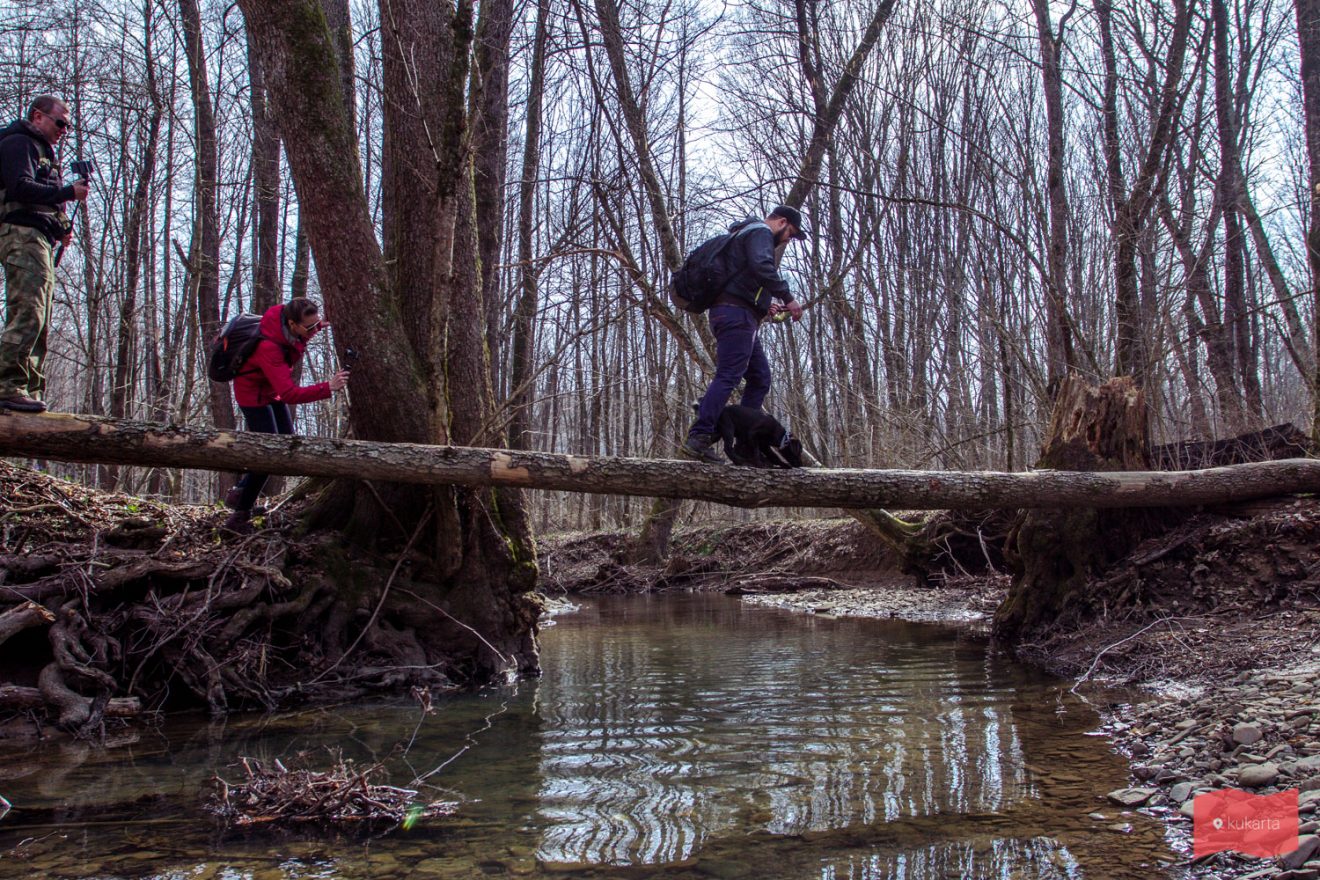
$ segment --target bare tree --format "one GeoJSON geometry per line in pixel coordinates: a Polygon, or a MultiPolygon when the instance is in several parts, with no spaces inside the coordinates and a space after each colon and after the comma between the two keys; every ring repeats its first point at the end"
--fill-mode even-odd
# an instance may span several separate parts
{"type": "MultiPolygon", "coordinates": [[[[219,262],[220,240],[217,197],[218,149],[217,131],[202,36],[200,12],[196,0],[179,0],[194,111],[197,162],[194,192],[194,227],[188,255],[188,280],[186,285],[196,299],[201,338],[208,341],[220,332],[219,262]]],[[[231,430],[236,424],[228,386],[211,382],[209,386],[210,414],[215,427],[231,430]]]]}
{"type": "MultiPolygon", "coordinates": [[[[473,49],[474,8],[461,1],[456,7],[385,0],[380,9],[386,55],[385,84],[387,143],[384,199],[385,247],[377,242],[363,185],[354,124],[343,99],[339,69],[351,59],[336,54],[324,13],[314,0],[282,0],[243,3],[245,16],[263,58],[272,107],[301,134],[285,144],[328,309],[362,316],[341,332],[340,341],[373,353],[355,372],[354,432],[362,438],[474,444],[500,442],[489,430],[493,409],[479,273],[467,93],[473,49]],[[386,255],[399,262],[387,269],[386,255]]],[[[400,620],[409,637],[380,637],[404,656],[416,645],[480,679],[501,672],[535,669],[534,610],[525,593],[534,586],[535,569],[518,498],[505,492],[358,486],[332,487],[323,508],[326,520],[337,522],[352,539],[370,546],[406,540],[432,560],[434,581],[427,601],[445,613],[424,615],[425,627],[400,620]]]]}

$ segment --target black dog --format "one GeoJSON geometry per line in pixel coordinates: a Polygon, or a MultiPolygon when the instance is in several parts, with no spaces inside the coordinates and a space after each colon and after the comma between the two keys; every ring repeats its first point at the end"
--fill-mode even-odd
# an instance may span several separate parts
{"type": "Polygon", "coordinates": [[[729,405],[723,409],[717,421],[716,429],[723,441],[725,453],[734,464],[762,468],[802,468],[802,444],[774,417],[759,409],[737,405],[729,405]]]}

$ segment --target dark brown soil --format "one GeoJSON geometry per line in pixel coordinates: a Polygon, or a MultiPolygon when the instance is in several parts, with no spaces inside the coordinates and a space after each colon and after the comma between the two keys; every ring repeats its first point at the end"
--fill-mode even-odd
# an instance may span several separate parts
{"type": "Polygon", "coordinates": [[[1320,632],[1320,503],[1308,498],[1257,504],[1229,513],[1201,513],[1165,535],[1145,541],[1089,588],[1086,602],[1043,637],[1018,648],[1018,654],[1067,675],[1102,676],[1135,683],[1172,678],[1187,683],[1221,680],[1230,673],[1284,667],[1312,657],[1320,632]]]}

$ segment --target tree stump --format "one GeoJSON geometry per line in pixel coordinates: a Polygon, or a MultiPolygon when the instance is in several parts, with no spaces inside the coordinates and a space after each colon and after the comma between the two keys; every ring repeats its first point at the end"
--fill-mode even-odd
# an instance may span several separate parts
{"type": "MultiPolygon", "coordinates": [[[[1127,509],[1079,508],[1023,511],[1006,544],[1014,578],[1009,593],[994,617],[994,635],[1011,646],[1072,612],[1083,611],[1084,590],[1091,577],[1128,553],[1138,540],[1146,536],[1163,514],[1127,509]]],[[[1148,470],[1150,464],[1148,419],[1144,396],[1131,377],[1118,377],[1096,387],[1071,374],[1062,383],[1037,469],[1088,471],[1148,470]]]]}

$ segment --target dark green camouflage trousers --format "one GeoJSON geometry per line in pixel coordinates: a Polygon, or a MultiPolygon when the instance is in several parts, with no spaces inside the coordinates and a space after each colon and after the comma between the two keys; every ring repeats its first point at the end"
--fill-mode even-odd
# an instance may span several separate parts
{"type": "Polygon", "coordinates": [[[46,355],[47,334],[52,308],[55,277],[52,247],[45,235],[33,228],[0,223],[0,261],[3,265],[6,283],[6,309],[4,330],[0,338],[0,399],[24,394],[41,400],[46,384],[41,365],[46,355]]]}

